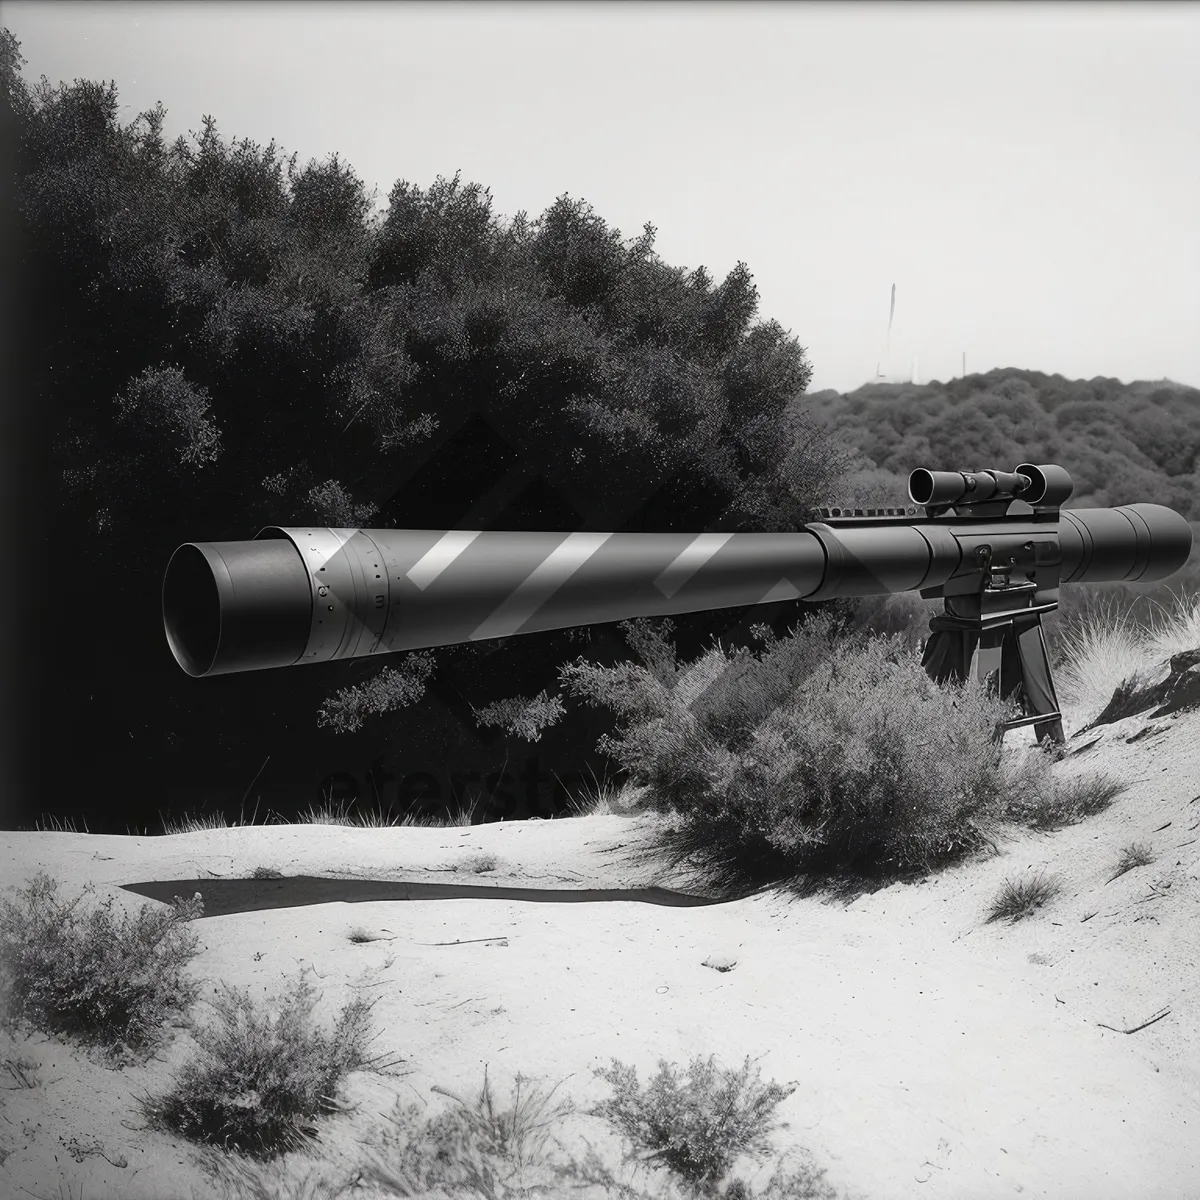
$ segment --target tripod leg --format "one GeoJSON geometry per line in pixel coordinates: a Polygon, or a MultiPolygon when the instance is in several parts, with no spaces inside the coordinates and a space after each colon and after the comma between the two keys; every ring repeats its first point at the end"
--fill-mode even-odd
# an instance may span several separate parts
{"type": "Polygon", "coordinates": [[[980,638],[976,661],[975,677],[979,684],[988,686],[990,690],[999,691],[1002,680],[1003,652],[1004,638],[1002,629],[982,631],[980,638]],[[990,684],[992,675],[996,676],[995,684],[990,684]]]}
{"type": "Polygon", "coordinates": [[[930,677],[937,683],[943,683],[950,679],[965,680],[969,674],[971,659],[975,646],[975,635],[969,630],[938,628],[931,619],[931,633],[925,644],[922,656],[922,666],[930,677]]]}
{"type": "MultiPolygon", "coordinates": [[[[1060,711],[1054,687],[1040,619],[1036,614],[1030,623],[1013,623],[1016,640],[1016,652],[1019,660],[1026,704],[1032,715],[1060,711]]],[[[1061,719],[1035,727],[1039,744],[1048,737],[1059,744],[1065,742],[1061,719]]]]}
{"type": "Polygon", "coordinates": [[[1017,628],[1011,627],[1006,630],[1002,650],[1001,686],[1000,693],[1004,698],[1015,697],[1020,701],[1026,716],[1034,715],[1029,709],[1023,689],[1023,677],[1017,639],[1017,628]]]}

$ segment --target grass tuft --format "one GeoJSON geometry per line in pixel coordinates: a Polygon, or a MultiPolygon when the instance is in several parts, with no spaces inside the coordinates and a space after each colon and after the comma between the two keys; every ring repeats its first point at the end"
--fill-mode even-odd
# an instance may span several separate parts
{"type": "MultiPolygon", "coordinates": [[[[1148,594],[1137,595],[1122,587],[1063,589],[1057,613],[1046,629],[1060,699],[1076,711],[1082,728],[1111,705],[1117,692],[1129,692],[1132,680],[1141,679],[1172,655],[1200,645],[1200,598],[1183,589],[1177,594],[1170,588],[1165,589],[1172,602],[1169,607],[1148,594]]],[[[1119,719],[1120,701],[1110,715],[1119,719]]]]}
{"type": "Polygon", "coordinates": [[[346,812],[344,807],[339,811],[334,811],[327,806],[316,808],[311,808],[300,817],[301,823],[312,824],[346,826],[353,826],[357,825],[371,827],[376,825],[375,814],[362,813],[358,814],[357,819],[352,819],[346,812]]]}
{"type": "MultiPolygon", "coordinates": [[[[398,817],[367,807],[350,810],[344,803],[335,810],[327,804],[310,809],[291,820],[286,820],[275,813],[269,813],[265,824],[284,823],[335,825],[351,828],[395,828],[408,827],[455,828],[475,825],[481,799],[477,795],[466,808],[456,811],[446,807],[445,816],[425,813],[408,813],[398,817]]],[[[257,808],[248,823],[243,816],[231,825],[222,813],[186,817],[174,822],[164,815],[159,814],[165,836],[256,825],[257,808]]]]}
{"type": "Polygon", "coordinates": [[[385,815],[382,811],[359,807],[353,814],[349,813],[344,805],[335,813],[327,807],[311,810],[299,818],[301,823],[331,824],[359,828],[462,828],[481,823],[479,815],[482,794],[476,793],[465,807],[461,805],[456,809],[446,805],[443,816],[436,812],[407,812],[400,816],[385,815]]]}
{"type": "Polygon", "coordinates": [[[586,785],[569,799],[566,808],[567,815],[576,817],[621,815],[631,812],[636,807],[631,798],[630,790],[615,783],[606,775],[602,781],[597,779],[593,770],[591,787],[586,785]]]}
{"type": "MultiPolygon", "coordinates": [[[[182,821],[173,824],[160,809],[159,818],[164,835],[198,832],[228,828],[230,827],[222,813],[213,814],[203,817],[185,817],[182,821]]],[[[243,802],[239,819],[234,823],[234,827],[244,827],[255,824],[258,813],[258,799],[249,821],[246,820],[243,802]]]]}
{"type": "MultiPolygon", "coordinates": [[[[70,815],[62,816],[57,816],[50,814],[41,819],[46,822],[48,828],[34,824],[39,832],[59,832],[78,833],[75,823],[75,817],[70,815]]],[[[86,817],[82,817],[84,828],[83,832],[87,833],[86,817]]]]}
{"type": "Polygon", "coordinates": [[[1061,884],[1057,879],[1042,872],[1038,872],[1020,881],[1007,880],[992,904],[987,919],[988,923],[1004,919],[1012,923],[1030,916],[1061,891],[1061,884]]]}
{"type": "Polygon", "coordinates": [[[497,856],[492,853],[480,853],[470,857],[455,868],[477,874],[487,873],[495,870],[499,863],[497,856]]]}
{"type": "Polygon", "coordinates": [[[362,1167],[362,1178],[402,1196],[453,1195],[489,1198],[553,1195],[571,1164],[559,1159],[552,1128],[575,1110],[570,1100],[553,1101],[558,1084],[547,1093],[536,1087],[524,1088],[528,1080],[517,1075],[511,1105],[497,1104],[485,1069],[483,1087],[471,1101],[438,1087],[431,1090],[452,1100],[451,1108],[434,1118],[423,1118],[420,1106],[397,1103],[388,1119],[393,1128],[384,1132],[362,1167]]]}
{"type": "Polygon", "coordinates": [[[390,940],[383,935],[370,932],[362,927],[357,927],[350,931],[347,939],[356,944],[365,944],[379,940],[390,940]]]}
{"type": "MultiPolygon", "coordinates": [[[[169,909],[145,907],[135,916],[112,917],[113,896],[91,912],[81,913],[82,894],[69,904],[56,901],[58,884],[42,871],[18,894],[19,904],[6,899],[0,905],[0,1011],[6,1012],[10,1022],[26,1024],[43,1032],[66,1035],[116,1058],[147,1059],[161,1042],[163,1023],[184,1011],[196,999],[201,985],[185,976],[185,968],[197,951],[198,939],[186,924],[203,913],[202,901],[176,899],[169,909]]],[[[95,890],[89,883],[83,894],[95,890]]]]}
{"type": "Polygon", "coordinates": [[[1138,867],[1152,864],[1155,860],[1155,856],[1147,843],[1135,842],[1125,847],[1122,851],[1113,875],[1109,878],[1108,883],[1138,867]]]}
{"type": "Polygon", "coordinates": [[[1040,831],[1053,831],[1075,824],[1110,807],[1114,799],[1128,788],[1128,784],[1097,773],[1055,783],[1051,786],[1034,786],[1030,789],[1010,796],[1005,814],[1012,821],[1040,831]]]}
{"type": "Polygon", "coordinates": [[[159,814],[165,835],[171,835],[225,829],[238,826],[241,822],[235,822],[232,827],[223,814],[210,814],[202,816],[185,816],[178,821],[173,822],[164,814],[159,814]]]}

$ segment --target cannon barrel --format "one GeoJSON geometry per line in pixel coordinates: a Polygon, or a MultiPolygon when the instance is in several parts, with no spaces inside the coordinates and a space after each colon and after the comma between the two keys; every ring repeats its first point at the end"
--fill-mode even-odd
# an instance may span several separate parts
{"type": "MultiPolygon", "coordinates": [[[[367,656],[590,624],[790,600],[809,601],[941,588],[959,594],[979,586],[981,547],[992,562],[1030,562],[1027,575],[1053,604],[1059,583],[1150,582],[1166,578],[1187,562],[1193,537],[1184,517],[1156,503],[1118,507],[1007,515],[996,518],[883,519],[838,527],[836,522],[811,522],[800,531],[740,533],[547,532],[301,528],[265,528],[252,540],[184,544],[175,551],[165,573],[162,598],[164,629],[174,658],[189,675],[198,677],[367,656]]],[[[1021,468],[1026,477],[996,475],[1003,486],[1025,486],[1029,470],[1050,474],[1062,468],[1021,468]]],[[[926,490],[943,496],[957,490],[945,477],[930,477],[926,490]]]]}

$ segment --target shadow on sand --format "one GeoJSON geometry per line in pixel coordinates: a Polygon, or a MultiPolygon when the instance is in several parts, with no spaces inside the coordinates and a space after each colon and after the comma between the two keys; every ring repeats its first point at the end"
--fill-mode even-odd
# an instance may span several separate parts
{"type": "Polygon", "coordinates": [[[652,887],[633,889],[543,889],[461,884],[406,882],[301,876],[296,877],[232,879],[214,878],[155,881],[120,885],[126,891],[169,904],[175,896],[187,900],[200,891],[204,905],[203,918],[244,912],[339,902],[482,899],[561,903],[624,901],[678,907],[711,905],[722,901],[652,887]]]}

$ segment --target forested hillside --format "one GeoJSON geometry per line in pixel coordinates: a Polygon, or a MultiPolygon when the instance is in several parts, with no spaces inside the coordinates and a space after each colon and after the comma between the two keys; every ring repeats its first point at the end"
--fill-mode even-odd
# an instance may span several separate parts
{"type": "Polygon", "coordinates": [[[881,475],[870,469],[855,474],[854,484],[895,497],[895,481],[919,465],[939,469],[1014,468],[1020,461],[1061,463],[1070,471],[1076,488],[1066,507],[1100,507],[1144,501],[1168,505],[1193,521],[1200,521],[1200,390],[1170,381],[1124,383],[1115,379],[1071,380],[1030,370],[1006,368],[941,383],[868,385],[844,396],[830,390],[806,395],[804,402],[828,428],[871,460],[881,475]]]}

